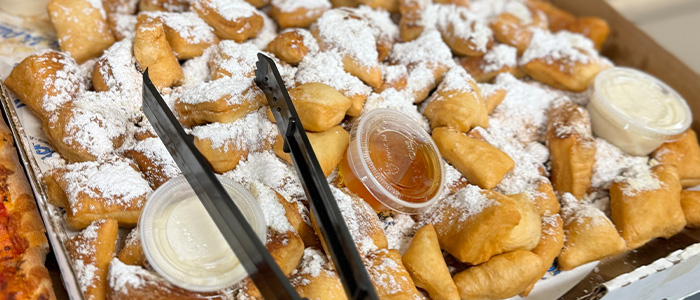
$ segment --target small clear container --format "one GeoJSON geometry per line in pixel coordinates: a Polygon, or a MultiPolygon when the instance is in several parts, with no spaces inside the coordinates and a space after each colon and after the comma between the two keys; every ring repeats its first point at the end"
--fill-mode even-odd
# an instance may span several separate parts
{"type": "Polygon", "coordinates": [[[665,142],[672,141],[689,128],[692,121],[692,114],[685,100],[673,89],[658,79],[648,74],[634,69],[621,67],[614,67],[600,72],[596,77],[593,84],[589,90],[591,100],[587,107],[590,114],[593,132],[598,136],[613,144],[630,155],[646,156],[665,142]]]}
{"type": "MultiPolygon", "coordinates": [[[[140,216],[139,227],[143,251],[151,267],[168,281],[177,286],[188,290],[200,292],[211,292],[230,287],[246,277],[247,273],[183,175],[168,181],[151,194],[140,216]]],[[[218,178],[260,239],[265,241],[267,226],[259,204],[245,188],[231,179],[218,175],[218,178]]]]}
{"type": "Polygon", "coordinates": [[[389,209],[408,214],[416,214],[436,200],[442,192],[444,183],[444,173],[441,155],[429,134],[418,124],[402,113],[389,109],[376,109],[363,116],[354,126],[351,132],[351,140],[345,157],[340,166],[340,174],[346,186],[365,200],[378,212],[389,209]]]}

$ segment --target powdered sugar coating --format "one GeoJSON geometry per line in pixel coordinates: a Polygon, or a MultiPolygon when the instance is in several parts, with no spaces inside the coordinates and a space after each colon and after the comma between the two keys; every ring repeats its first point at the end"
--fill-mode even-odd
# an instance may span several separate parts
{"type": "Polygon", "coordinates": [[[145,285],[145,278],[153,276],[151,273],[139,266],[134,266],[126,265],[117,258],[113,258],[109,265],[108,280],[109,288],[123,294],[128,293],[129,289],[138,288],[145,285]]]}
{"type": "Polygon", "coordinates": [[[376,40],[381,41],[387,41],[392,42],[398,39],[399,35],[399,28],[392,20],[389,12],[383,9],[374,9],[366,5],[361,5],[352,11],[367,20],[376,40]]]}
{"type": "Polygon", "coordinates": [[[622,171],[635,165],[646,166],[648,162],[648,157],[632,156],[625,153],[620,149],[601,138],[595,138],[596,149],[595,162],[593,166],[593,172],[591,182],[592,187],[599,189],[608,189],[613,181],[622,171]]]}
{"type": "Polygon", "coordinates": [[[174,178],[178,176],[182,173],[166,147],[160,139],[156,137],[153,137],[137,142],[132,149],[142,154],[148,158],[153,165],[158,167],[158,171],[163,173],[161,174],[168,178],[174,178]]]}
{"type": "Polygon", "coordinates": [[[561,215],[564,222],[564,226],[567,226],[574,222],[580,225],[585,224],[589,226],[605,225],[606,223],[610,226],[613,226],[611,222],[602,211],[586,203],[579,202],[571,193],[565,193],[560,196],[561,210],[561,215]]]}
{"type": "Polygon", "coordinates": [[[237,21],[244,18],[249,18],[256,14],[260,15],[255,8],[247,2],[243,0],[194,0],[190,2],[192,6],[199,11],[203,11],[209,8],[213,10],[226,20],[229,21],[237,21]]]}
{"type": "Polygon", "coordinates": [[[334,272],[330,263],[326,255],[318,250],[310,247],[305,249],[298,267],[291,273],[290,280],[294,286],[304,286],[310,283],[310,278],[314,278],[320,276],[323,272],[327,276],[335,276],[334,272]]]}
{"type": "Polygon", "coordinates": [[[453,4],[451,5],[438,5],[438,12],[437,28],[444,34],[448,31],[450,36],[458,39],[470,41],[471,50],[475,51],[486,52],[488,44],[494,34],[487,24],[487,23],[473,15],[467,8],[453,4]]]}
{"type": "Polygon", "coordinates": [[[83,77],[79,67],[73,58],[69,55],[52,50],[47,50],[35,54],[38,58],[36,63],[43,63],[50,59],[52,63],[60,64],[60,69],[48,68],[43,68],[39,70],[35,76],[38,78],[46,78],[43,82],[43,89],[51,92],[45,93],[42,97],[42,108],[48,112],[54,111],[72,100],[79,93],[86,90],[87,80],[83,77]]]}
{"type": "Polygon", "coordinates": [[[247,185],[251,193],[257,200],[263,213],[267,226],[272,229],[280,233],[291,232],[295,232],[288,219],[285,214],[285,209],[279,201],[274,190],[260,182],[256,181],[248,181],[247,185]]]}
{"type": "Polygon", "coordinates": [[[364,84],[361,80],[356,77],[351,75],[344,70],[341,57],[339,53],[331,50],[331,51],[320,52],[315,55],[307,55],[298,66],[298,70],[295,77],[296,81],[300,84],[315,82],[327,84],[342,93],[348,97],[359,95],[369,95],[371,91],[370,87],[364,84]]]}
{"type": "Polygon", "coordinates": [[[438,87],[439,91],[456,91],[462,93],[470,93],[474,95],[476,99],[481,99],[479,94],[477,98],[476,92],[472,86],[475,82],[472,76],[468,74],[464,68],[460,66],[455,66],[448,71],[444,76],[442,81],[438,87]]]}
{"type": "Polygon", "coordinates": [[[352,197],[336,187],[330,186],[331,190],[338,204],[338,206],[353,239],[357,247],[361,254],[365,254],[378,249],[368,232],[373,226],[379,228],[379,220],[376,216],[373,209],[365,202],[361,200],[353,200],[352,197]]]}
{"type": "Polygon", "coordinates": [[[252,99],[263,94],[258,88],[254,87],[253,79],[245,77],[233,79],[235,78],[224,77],[210,82],[203,82],[196,86],[182,91],[177,101],[183,103],[193,105],[215,102],[224,99],[227,104],[231,106],[239,105],[243,104],[246,99],[252,99]]]}
{"type": "Polygon", "coordinates": [[[255,65],[258,59],[257,55],[260,51],[253,43],[237,43],[232,40],[223,40],[218,45],[214,53],[210,59],[210,67],[215,66],[229,73],[231,77],[240,80],[244,77],[248,77],[252,79],[254,75],[255,65]]]}
{"type": "Polygon", "coordinates": [[[406,251],[410,244],[412,238],[417,230],[416,222],[408,215],[404,214],[397,214],[384,219],[385,225],[383,229],[386,236],[389,249],[397,249],[402,255],[406,251]]]}
{"type": "Polygon", "coordinates": [[[423,222],[427,223],[456,222],[464,222],[470,217],[478,214],[488,207],[495,205],[499,205],[499,203],[486,197],[478,186],[469,184],[455,193],[444,198],[429,207],[424,214],[423,222]],[[460,212],[451,215],[456,220],[443,220],[443,210],[454,210],[460,212]]]}
{"type": "Polygon", "coordinates": [[[191,134],[202,140],[209,140],[214,148],[220,148],[227,152],[235,146],[237,149],[255,151],[262,149],[264,145],[272,144],[278,132],[277,127],[267,119],[263,108],[254,112],[248,114],[244,117],[232,123],[213,123],[201,126],[194,127],[191,134]]]}
{"type": "Polygon", "coordinates": [[[424,30],[420,36],[414,40],[409,42],[395,44],[390,55],[390,60],[395,63],[402,64],[407,66],[419,63],[429,62],[449,65],[455,63],[452,59],[452,52],[442,39],[440,33],[435,30],[424,30]]]}
{"type": "Polygon", "coordinates": [[[503,67],[511,68],[517,66],[517,49],[511,46],[504,44],[498,44],[492,48],[483,56],[485,64],[482,69],[486,73],[500,71],[503,67]]]}
{"type": "Polygon", "coordinates": [[[635,196],[641,192],[655,190],[659,189],[666,185],[664,182],[659,179],[657,175],[652,172],[651,168],[647,165],[637,164],[633,164],[633,165],[624,170],[621,174],[615,177],[614,181],[625,185],[622,189],[623,195],[632,197],[635,196]]]}
{"type": "MultiPolygon", "coordinates": [[[[66,173],[62,175],[66,184],[65,191],[74,213],[78,212],[80,203],[75,203],[79,198],[82,193],[94,199],[101,199],[105,205],[117,205],[129,208],[132,207],[133,200],[141,198],[144,200],[147,195],[152,192],[150,185],[132,165],[129,161],[120,158],[103,162],[85,162],[70,164],[65,167],[66,173]]],[[[142,206],[144,201],[138,201],[137,206],[142,206]]]]}
{"type": "Polygon", "coordinates": [[[143,12],[147,15],[152,18],[160,19],[164,25],[178,33],[180,37],[189,43],[197,44],[202,43],[213,43],[216,41],[216,37],[214,33],[214,29],[210,26],[194,12],[173,13],[167,12],[143,12]]]}
{"type": "Polygon", "coordinates": [[[565,64],[573,64],[578,63],[587,64],[593,59],[598,59],[598,54],[592,41],[581,34],[573,33],[563,30],[556,33],[551,33],[541,30],[536,30],[528,47],[521,57],[521,64],[526,64],[531,61],[538,59],[543,59],[546,63],[551,64],[557,62],[565,64]]]}
{"type": "Polygon", "coordinates": [[[317,12],[326,10],[331,8],[331,3],[327,0],[272,0],[271,5],[277,8],[282,12],[289,13],[293,13],[300,9],[304,9],[307,10],[307,15],[311,16],[317,13],[317,12]]]}
{"type": "Polygon", "coordinates": [[[130,38],[127,38],[115,43],[106,50],[101,58],[105,62],[99,65],[99,72],[110,91],[118,91],[125,95],[125,106],[132,110],[136,111],[141,110],[141,100],[142,78],[141,74],[136,68],[136,61],[133,55],[133,40],[130,38]]]}
{"type": "Polygon", "coordinates": [[[376,46],[376,41],[373,32],[368,23],[365,19],[352,17],[351,10],[347,9],[334,9],[326,11],[317,21],[316,26],[318,33],[318,37],[324,48],[335,49],[342,55],[346,55],[357,61],[361,65],[367,67],[379,67],[378,54],[376,46]]]}
{"type": "Polygon", "coordinates": [[[429,131],[430,128],[427,119],[418,111],[417,107],[413,104],[413,97],[405,91],[398,91],[392,88],[385,90],[380,94],[372,93],[367,99],[363,108],[362,115],[376,109],[383,108],[389,108],[400,112],[404,114],[421,126],[424,130],[429,131]]]}
{"type": "Polygon", "coordinates": [[[296,171],[288,164],[283,161],[270,151],[265,151],[251,153],[246,160],[241,161],[235,169],[223,175],[239,182],[254,181],[258,181],[272,188],[282,196],[289,201],[297,199],[305,198],[305,193],[297,178],[296,171]]]}

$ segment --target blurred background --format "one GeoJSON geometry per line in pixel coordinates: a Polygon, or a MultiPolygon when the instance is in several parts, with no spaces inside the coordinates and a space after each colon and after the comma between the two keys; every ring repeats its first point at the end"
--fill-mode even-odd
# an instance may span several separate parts
{"type": "Polygon", "coordinates": [[[647,33],[660,44],[682,60],[697,73],[700,73],[700,0],[606,0],[627,18],[647,33]]]}

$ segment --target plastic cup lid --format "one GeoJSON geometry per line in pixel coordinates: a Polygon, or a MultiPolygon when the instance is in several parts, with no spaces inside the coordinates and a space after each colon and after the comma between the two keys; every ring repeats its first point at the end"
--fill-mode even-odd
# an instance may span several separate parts
{"type": "MultiPolygon", "coordinates": [[[[142,212],[139,223],[140,236],[144,253],[153,269],[171,283],[182,288],[199,292],[208,292],[220,290],[232,286],[247,276],[246,272],[197,197],[184,176],[180,176],[165,183],[150,196],[142,212]]],[[[262,212],[257,202],[244,187],[230,179],[217,175],[222,184],[261,240],[265,240],[267,226],[262,212]]]]}

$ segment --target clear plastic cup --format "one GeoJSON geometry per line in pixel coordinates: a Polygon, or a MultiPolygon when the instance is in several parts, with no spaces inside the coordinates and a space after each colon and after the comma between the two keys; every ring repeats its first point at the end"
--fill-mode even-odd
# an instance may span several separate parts
{"type": "Polygon", "coordinates": [[[692,120],[692,114],[685,100],[673,89],[658,79],[648,74],[634,69],[621,67],[614,67],[600,72],[596,77],[592,86],[589,91],[591,99],[587,107],[590,113],[593,132],[629,154],[636,155],[647,155],[660,146],[665,142],[673,141],[690,127],[692,120]]]}
{"type": "Polygon", "coordinates": [[[444,173],[441,155],[429,134],[418,124],[402,113],[389,109],[377,109],[366,114],[356,123],[351,132],[351,140],[345,157],[340,166],[340,174],[346,186],[365,200],[377,211],[391,209],[402,213],[415,214],[436,201],[443,189],[444,181],[444,173]]]}
{"type": "MultiPolygon", "coordinates": [[[[151,194],[142,212],[139,223],[140,236],[144,253],[151,267],[172,284],[185,289],[200,292],[208,292],[220,290],[232,286],[247,276],[246,272],[183,175],[168,181],[151,194]]],[[[217,175],[218,178],[260,239],[265,240],[267,227],[261,208],[251,194],[241,185],[230,179],[217,175]]]]}

